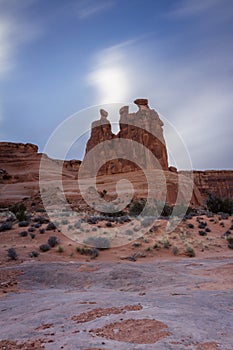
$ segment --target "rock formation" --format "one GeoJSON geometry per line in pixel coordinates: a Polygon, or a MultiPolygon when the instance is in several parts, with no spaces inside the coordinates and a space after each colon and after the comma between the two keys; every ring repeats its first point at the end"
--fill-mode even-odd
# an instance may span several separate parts
{"type": "Polygon", "coordinates": [[[194,171],[193,173],[194,177],[194,181],[199,190],[201,194],[203,199],[207,198],[210,193],[215,195],[221,198],[229,198],[233,199],[233,171],[227,170],[209,170],[205,171],[194,171]]]}
{"type": "Polygon", "coordinates": [[[163,123],[155,110],[149,108],[147,99],[138,99],[133,102],[138,106],[139,110],[135,113],[129,113],[129,107],[125,106],[120,109],[120,118],[119,122],[120,130],[116,136],[112,131],[110,122],[107,119],[108,113],[102,109],[100,111],[100,119],[92,123],[91,135],[86,147],[86,156],[94,147],[98,146],[97,151],[88,156],[86,168],[91,176],[96,168],[99,159],[111,159],[102,165],[98,172],[98,175],[109,175],[118,173],[122,173],[139,170],[140,166],[137,164],[137,160],[140,160],[140,165],[145,169],[154,169],[154,157],[157,161],[157,169],[168,170],[167,152],[165,142],[163,135],[163,123]],[[125,149],[125,143],[121,142],[124,138],[132,142],[126,143],[130,146],[125,149]],[[116,142],[104,142],[114,140],[116,142]]]}

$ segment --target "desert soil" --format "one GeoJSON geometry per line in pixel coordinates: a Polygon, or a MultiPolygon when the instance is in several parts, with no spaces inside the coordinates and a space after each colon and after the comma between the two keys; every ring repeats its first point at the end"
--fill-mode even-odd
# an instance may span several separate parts
{"type": "Polygon", "coordinates": [[[232,250],[227,247],[227,242],[222,236],[231,225],[232,217],[224,221],[224,228],[219,221],[203,217],[211,230],[205,237],[199,236],[196,218],[190,219],[168,236],[172,246],[166,249],[160,241],[163,223],[153,232],[138,241],[141,245],[134,247],[134,241],[125,246],[102,251],[97,259],[93,260],[86,256],[78,254],[76,250],[77,244],[58,232],[47,232],[40,234],[35,230],[36,238],[20,237],[17,224],[12,230],[0,233],[0,251],[1,255],[0,270],[0,350],[56,350],[60,349],[71,350],[185,350],[232,350],[233,338],[232,330],[233,318],[233,267],[232,250]],[[30,258],[28,253],[34,250],[38,251],[39,244],[46,243],[49,235],[56,235],[65,251],[59,252],[54,248],[36,258],[30,258]],[[18,260],[10,262],[5,251],[14,246],[19,256],[18,260]],[[184,247],[187,242],[195,249],[196,256],[191,258],[185,255],[184,247]],[[179,253],[176,257],[173,253],[173,246],[179,247],[179,253]],[[152,248],[155,242],[161,245],[159,249],[152,248]],[[138,253],[136,261],[128,258],[138,253]],[[187,227],[191,223],[195,226],[191,229],[187,227]]]}

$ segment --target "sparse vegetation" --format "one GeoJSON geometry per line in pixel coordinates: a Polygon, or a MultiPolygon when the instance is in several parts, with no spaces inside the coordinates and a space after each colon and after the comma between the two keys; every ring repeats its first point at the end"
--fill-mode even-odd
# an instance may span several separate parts
{"type": "Polygon", "coordinates": [[[62,253],[64,252],[64,248],[63,247],[59,245],[57,249],[57,252],[62,253]]]}
{"type": "Polygon", "coordinates": [[[169,249],[171,245],[168,239],[165,239],[163,243],[163,247],[166,249],[169,249]]]}
{"type": "Polygon", "coordinates": [[[175,245],[172,250],[172,251],[175,256],[178,255],[179,251],[179,250],[175,245]]]}
{"type": "Polygon", "coordinates": [[[133,216],[137,216],[140,215],[144,208],[146,204],[146,201],[143,199],[139,200],[133,200],[130,205],[129,208],[129,215],[135,217],[133,216]]]}
{"type": "Polygon", "coordinates": [[[154,242],[153,249],[160,249],[160,247],[156,242],[155,244],[154,242]]]}
{"type": "Polygon", "coordinates": [[[50,237],[49,237],[48,241],[48,245],[52,248],[56,246],[58,244],[58,240],[56,236],[52,236],[50,237]]]}
{"type": "Polygon", "coordinates": [[[233,249],[233,237],[227,237],[228,244],[228,248],[233,249]]]}
{"type": "Polygon", "coordinates": [[[27,220],[26,213],[26,208],[24,204],[22,203],[18,203],[13,205],[9,208],[12,213],[15,214],[16,217],[18,221],[25,221],[27,220]]]}
{"type": "Polygon", "coordinates": [[[51,222],[47,225],[46,230],[47,231],[57,230],[56,229],[56,225],[53,223],[51,222]]]}
{"type": "Polygon", "coordinates": [[[39,255],[39,252],[35,251],[33,251],[29,253],[29,255],[31,258],[36,257],[40,256],[39,255]]]}
{"type": "Polygon", "coordinates": [[[107,238],[103,237],[97,237],[93,236],[88,238],[84,241],[85,244],[101,250],[110,248],[110,242],[107,238]]]}
{"type": "Polygon", "coordinates": [[[13,260],[17,260],[18,258],[18,256],[15,249],[14,248],[10,248],[9,250],[8,248],[7,254],[9,258],[9,259],[13,260]]]}
{"type": "Polygon", "coordinates": [[[99,253],[98,249],[94,248],[86,247],[77,247],[77,252],[81,254],[82,255],[86,255],[90,256],[93,259],[97,257],[98,257],[99,253]]]}
{"type": "Polygon", "coordinates": [[[151,251],[151,247],[147,247],[146,246],[145,251],[150,252],[151,251]]]}
{"type": "Polygon", "coordinates": [[[207,236],[207,232],[202,230],[198,230],[200,231],[198,232],[200,236],[207,236]]]}
{"type": "Polygon", "coordinates": [[[29,222],[27,221],[20,221],[18,224],[19,227],[25,227],[29,226],[29,222]]]}
{"type": "Polygon", "coordinates": [[[24,237],[28,236],[28,232],[26,231],[22,231],[18,234],[22,237],[24,237]]]}
{"type": "Polygon", "coordinates": [[[43,252],[46,252],[50,250],[51,248],[49,244],[44,244],[40,245],[39,249],[43,252]]]}
{"type": "Polygon", "coordinates": [[[101,198],[104,198],[106,196],[107,192],[108,191],[104,189],[104,190],[99,193],[101,198]]]}
{"type": "Polygon", "coordinates": [[[233,200],[228,198],[221,198],[212,194],[210,194],[208,199],[206,202],[207,209],[214,213],[220,213],[220,212],[224,213],[228,213],[230,216],[233,212],[233,200]]]}
{"type": "Polygon", "coordinates": [[[3,223],[0,225],[0,232],[7,231],[7,230],[11,230],[12,228],[12,223],[7,221],[3,223]]]}
{"type": "Polygon", "coordinates": [[[195,226],[191,223],[188,223],[187,227],[191,229],[195,228],[193,227],[195,226]]]}
{"type": "Polygon", "coordinates": [[[141,243],[139,242],[135,242],[131,245],[134,247],[140,247],[141,245],[141,243]]]}
{"type": "Polygon", "coordinates": [[[195,257],[195,253],[194,249],[190,246],[187,246],[186,249],[186,254],[190,257],[195,257]]]}

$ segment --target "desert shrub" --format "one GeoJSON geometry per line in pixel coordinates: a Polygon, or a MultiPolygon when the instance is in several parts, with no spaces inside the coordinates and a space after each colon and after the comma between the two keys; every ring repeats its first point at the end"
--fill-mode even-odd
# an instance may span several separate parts
{"type": "Polygon", "coordinates": [[[7,253],[8,257],[12,260],[17,260],[18,258],[17,254],[14,248],[9,248],[11,249],[8,249],[7,253]]]}
{"type": "Polygon", "coordinates": [[[104,190],[99,193],[101,198],[104,198],[106,196],[107,192],[108,191],[104,189],[104,190]]]}
{"type": "Polygon", "coordinates": [[[36,235],[34,233],[30,233],[31,240],[32,239],[34,239],[36,235]]]}
{"type": "Polygon", "coordinates": [[[17,219],[17,220],[22,221],[26,221],[27,217],[26,216],[26,208],[24,204],[22,203],[18,203],[13,205],[9,208],[12,213],[14,213],[17,219]]]}
{"type": "Polygon", "coordinates": [[[175,216],[185,215],[188,216],[192,213],[193,213],[193,209],[191,207],[187,207],[187,206],[180,204],[178,204],[174,207],[172,215],[175,216]]]}
{"type": "Polygon", "coordinates": [[[133,231],[131,229],[127,229],[125,232],[125,235],[130,236],[134,235],[133,234],[133,231]]]}
{"type": "Polygon", "coordinates": [[[141,243],[139,242],[135,242],[131,245],[134,247],[140,247],[141,245],[141,243]]]}
{"type": "Polygon", "coordinates": [[[88,238],[83,242],[87,245],[97,248],[101,250],[102,249],[106,249],[110,248],[110,242],[107,238],[103,237],[97,237],[93,236],[88,238]]]}
{"type": "Polygon", "coordinates": [[[82,222],[78,221],[74,224],[74,226],[76,229],[80,229],[81,227],[81,223],[82,222]]]}
{"type": "Polygon", "coordinates": [[[35,228],[34,227],[30,227],[28,230],[28,232],[34,232],[35,230],[35,228]]]}
{"type": "Polygon", "coordinates": [[[167,239],[163,242],[163,246],[165,249],[169,249],[171,245],[168,239],[167,239]]]}
{"type": "Polygon", "coordinates": [[[172,251],[174,255],[178,255],[179,251],[179,250],[175,245],[172,250],[172,251]]]}
{"type": "Polygon", "coordinates": [[[40,228],[41,226],[41,224],[39,223],[37,223],[32,226],[35,228],[40,228]]]}
{"type": "Polygon", "coordinates": [[[51,222],[47,225],[46,230],[47,231],[57,230],[56,229],[56,225],[52,222],[51,222]]]}
{"type": "Polygon", "coordinates": [[[155,244],[154,242],[153,249],[160,249],[159,245],[156,243],[155,244]]]}
{"type": "Polygon", "coordinates": [[[2,178],[4,179],[2,180],[8,180],[12,178],[12,176],[8,174],[4,174],[2,178]]]}
{"type": "Polygon", "coordinates": [[[38,216],[34,218],[33,221],[38,223],[41,224],[48,224],[49,223],[49,219],[45,218],[47,217],[42,216],[38,216]]]}
{"type": "Polygon", "coordinates": [[[44,244],[40,245],[39,249],[43,252],[46,252],[50,250],[51,248],[49,244],[44,244]]]}
{"type": "Polygon", "coordinates": [[[145,251],[150,252],[151,251],[151,247],[147,247],[146,246],[145,251]]]}
{"type": "Polygon", "coordinates": [[[202,221],[198,224],[198,228],[201,229],[205,229],[205,228],[207,225],[208,224],[204,221],[202,221]]]}
{"type": "Polygon", "coordinates": [[[198,232],[200,236],[207,236],[207,232],[202,230],[198,230],[200,231],[198,232]]]}
{"type": "Polygon", "coordinates": [[[96,258],[97,256],[98,258],[99,253],[98,249],[94,248],[86,247],[77,247],[77,252],[81,254],[82,255],[87,255],[91,256],[92,259],[96,258]]]}
{"type": "Polygon", "coordinates": [[[45,229],[43,228],[42,227],[39,231],[40,234],[44,234],[45,233],[45,229]]]}
{"type": "Polygon", "coordinates": [[[12,223],[11,222],[7,222],[7,221],[3,223],[0,225],[0,232],[7,231],[7,230],[11,230],[12,228],[12,223]]]}
{"type": "Polygon", "coordinates": [[[164,203],[162,204],[156,201],[153,201],[148,204],[147,205],[147,200],[143,198],[139,200],[132,200],[129,206],[129,215],[134,217],[135,216],[142,215],[148,217],[146,216],[152,217],[156,217],[158,216],[158,212],[160,213],[162,210],[164,206],[164,203]]]}
{"type": "Polygon", "coordinates": [[[228,244],[228,248],[233,249],[233,237],[229,237],[228,235],[227,240],[228,244]]]}
{"type": "Polygon", "coordinates": [[[195,226],[191,223],[188,223],[187,227],[191,229],[195,228],[193,227],[195,226]]]}
{"type": "Polygon", "coordinates": [[[57,249],[57,252],[61,253],[64,252],[64,248],[63,247],[59,245],[57,249]]]}
{"type": "Polygon", "coordinates": [[[28,232],[26,231],[22,231],[18,234],[22,237],[24,237],[28,236],[28,232]]]}
{"type": "Polygon", "coordinates": [[[134,217],[135,216],[136,216],[140,215],[144,208],[146,204],[146,201],[143,199],[139,200],[134,200],[130,203],[129,210],[129,215],[134,217]]]}
{"type": "Polygon", "coordinates": [[[39,255],[39,252],[33,251],[29,253],[29,255],[31,258],[36,257],[40,256],[39,255]]]}
{"type": "Polygon", "coordinates": [[[187,246],[186,250],[186,254],[190,257],[195,257],[195,253],[194,249],[190,246],[187,246]]]}
{"type": "Polygon", "coordinates": [[[49,246],[53,248],[54,247],[58,244],[58,240],[56,236],[51,236],[50,238],[49,236],[48,242],[49,246]]]}
{"type": "Polygon", "coordinates": [[[207,232],[211,232],[211,229],[208,227],[206,227],[205,230],[207,232]]]}
{"type": "Polygon", "coordinates": [[[20,221],[18,224],[19,227],[25,227],[29,226],[29,222],[27,221],[20,221]]]}
{"type": "Polygon", "coordinates": [[[219,220],[227,220],[229,217],[229,213],[227,213],[221,212],[219,216],[219,220]]]}
{"type": "Polygon", "coordinates": [[[212,194],[210,194],[208,200],[207,198],[206,204],[207,208],[214,213],[220,213],[218,212],[227,213],[230,215],[233,213],[233,200],[228,198],[221,198],[212,194]]]}

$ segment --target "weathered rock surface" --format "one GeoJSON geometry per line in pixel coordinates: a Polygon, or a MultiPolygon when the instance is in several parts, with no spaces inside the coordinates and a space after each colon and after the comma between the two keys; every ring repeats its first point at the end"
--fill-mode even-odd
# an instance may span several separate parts
{"type": "Polygon", "coordinates": [[[120,130],[116,136],[112,131],[110,122],[107,119],[108,113],[100,109],[101,119],[92,123],[92,128],[91,135],[86,148],[86,155],[84,159],[86,169],[89,175],[93,175],[98,168],[100,159],[103,163],[98,172],[98,175],[107,175],[119,173],[123,173],[138,170],[140,167],[144,169],[154,169],[156,164],[156,169],[168,170],[167,152],[165,142],[163,135],[163,123],[160,119],[156,111],[148,107],[148,101],[145,99],[138,99],[134,101],[138,105],[139,109],[136,113],[129,113],[129,106],[123,106],[120,110],[120,118],[119,122],[120,130]],[[124,139],[131,141],[127,143],[123,141],[124,139]],[[94,149],[94,151],[88,155],[89,151],[94,149]],[[114,140],[116,142],[110,142],[114,140]]]}
{"type": "Polygon", "coordinates": [[[203,198],[207,197],[209,193],[214,194],[220,197],[225,198],[232,198],[233,200],[233,171],[227,170],[208,170],[204,171],[194,171],[193,173],[194,177],[194,181],[200,192],[203,198]]]}
{"type": "Polygon", "coordinates": [[[24,198],[35,196],[39,191],[39,169],[42,156],[47,159],[48,167],[52,169],[56,174],[56,169],[63,168],[62,172],[63,178],[70,179],[74,179],[78,171],[80,165],[80,161],[76,160],[60,161],[62,160],[54,160],[38,152],[38,146],[31,144],[16,143],[6,142],[0,142],[0,205],[7,205],[21,200],[24,198]]]}

